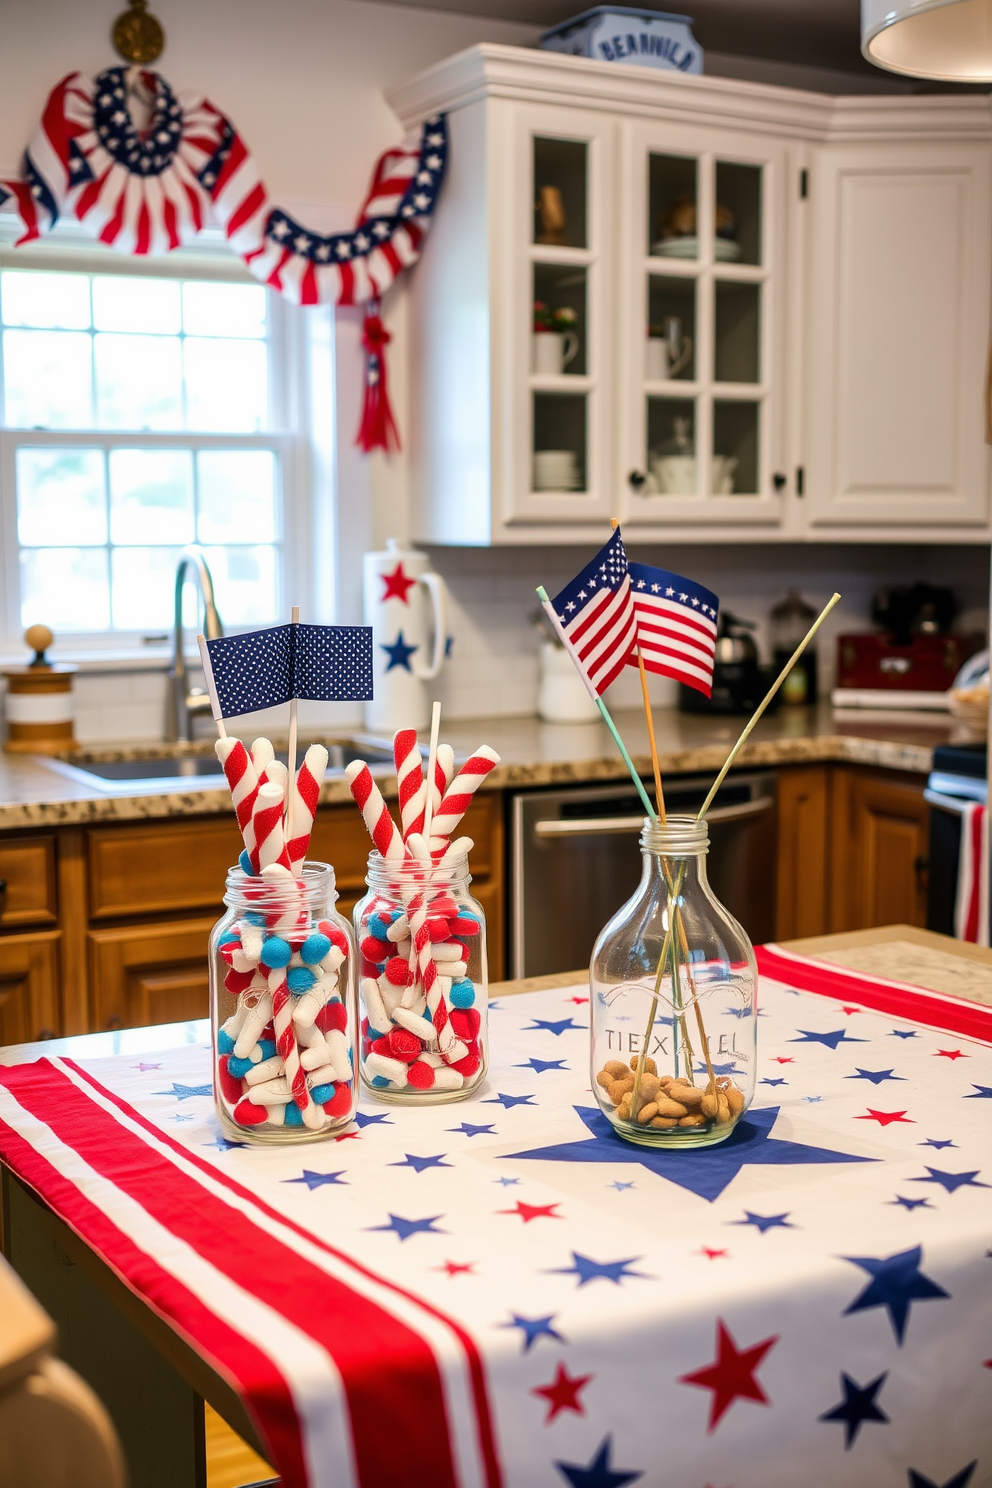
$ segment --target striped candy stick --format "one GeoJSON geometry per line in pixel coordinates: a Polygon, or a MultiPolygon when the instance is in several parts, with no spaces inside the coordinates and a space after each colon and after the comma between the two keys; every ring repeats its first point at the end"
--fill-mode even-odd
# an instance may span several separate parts
{"type": "Polygon", "coordinates": [[[243,835],[250,820],[259,782],[254,764],[241,740],[230,736],[216,740],[215,751],[224,771],[231,794],[239,828],[243,835]]]}
{"type": "Polygon", "coordinates": [[[281,787],[274,783],[268,783],[259,787],[254,804],[251,825],[254,838],[253,845],[248,849],[254,873],[258,873],[270,864],[280,864],[290,871],[290,860],[285,844],[283,825],[283,795],[281,787]]]}
{"type": "Polygon", "coordinates": [[[455,771],[454,762],[454,751],[451,745],[439,743],[436,758],[437,767],[435,777],[436,783],[440,791],[440,799],[444,796],[454,776],[455,771]]]}
{"type": "Polygon", "coordinates": [[[319,799],[320,789],[328,762],[328,752],[322,745],[314,744],[309,747],[290,790],[287,820],[287,848],[293,873],[300,873],[305,860],[319,799]]]}
{"type": "Polygon", "coordinates": [[[430,848],[433,853],[444,849],[469,806],[473,796],[485,778],[499,762],[499,754],[484,744],[468,759],[462,769],[451,782],[432,822],[430,848]]]}
{"type": "Polygon", "coordinates": [[[352,794],[361,811],[367,828],[375,846],[384,860],[398,865],[404,860],[405,850],[402,835],[393,820],[365,762],[353,761],[346,769],[345,776],[352,794]]]}
{"type": "Polygon", "coordinates": [[[411,833],[419,833],[423,829],[426,795],[423,765],[415,729],[401,729],[393,737],[393,752],[396,771],[401,822],[401,829],[404,840],[408,840],[411,833]]]}
{"type": "Polygon", "coordinates": [[[313,1131],[322,1127],[325,1119],[322,1108],[315,1106],[310,1097],[306,1072],[302,1066],[292,1016],[295,999],[287,987],[285,968],[270,974],[270,985],[274,983],[272,995],[273,1021],[277,1051],[283,1061],[286,1078],[305,1125],[313,1131]]]}

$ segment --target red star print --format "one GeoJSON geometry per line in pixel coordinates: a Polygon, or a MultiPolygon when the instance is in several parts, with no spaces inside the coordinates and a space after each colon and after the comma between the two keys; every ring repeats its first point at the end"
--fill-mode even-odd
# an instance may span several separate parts
{"type": "Polygon", "coordinates": [[[859,1007],[851,1006],[842,1006],[842,1011],[848,1015],[856,1014],[862,1011],[859,1007]]]}
{"type": "Polygon", "coordinates": [[[938,1050],[934,1057],[946,1057],[953,1060],[962,1057],[971,1057],[958,1050],[938,1050]]]}
{"type": "Polygon", "coordinates": [[[474,1263],[455,1263],[451,1261],[447,1261],[442,1265],[433,1269],[440,1272],[444,1272],[450,1277],[460,1274],[474,1274],[474,1263]]]}
{"type": "Polygon", "coordinates": [[[715,1249],[703,1246],[698,1253],[711,1260],[715,1258],[720,1258],[727,1257],[728,1253],[728,1249],[715,1249]]]}
{"type": "Polygon", "coordinates": [[[361,1134],[357,1131],[353,1132],[346,1132],[335,1137],[335,1142],[340,1142],[344,1140],[355,1139],[360,1139],[361,1134]]]}
{"type": "Polygon", "coordinates": [[[415,587],[417,580],[406,577],[401,560],[392,573],[384,573],[380,575],[384,583],[385,588],[381,597],[382,603],[393,597],[397,598],[405,604],[409,604],[408,593],[409,589],[415,587]]]}
{"type": "Polygon", "coordinates": [[[500,1214],[518,1215],[522,1218],[525,1224],[539,1217],[549,1217],[559,1219],[565,1218],[553,1212],[559,1207],[558,1202],[545,1206],[537,1206],[527,1204],[519,1200],[514,1208],[496,1212],[500,1214]]]}
{"type": "Polygon", "coordinates": [[[734,1400],[738,1397],[769,1405],[769,1400],[754,1375],[768,1351],[780,1340],[777,1334],[740,1352],[722,1319],[717,1319],[717,1358],[712,1364],[679,1378],[679,1382],[714,1390],[707,1430],[712,1432],[734,1400]]]}
{"type": "Polygon", "coordinates": [[[571,996],[573,997],[566,999],[567,1000],[574,1004],[579,1005],[585,1004],[589,1001],[588,997],[571,996]]]}
{"type": "Polygon", "coordinates": [[[875,1110],[867,1107],[868,1114],[856,1117],[855,1119],[864,1120],[877,1120],[881,1126],[885,1127],[895,1122],[902,1122],[908,1124],[916,1124],[913,1120],[907,1117],[905,1110],[896,1112],[884,1112],[875,1110]]]}
{"type": "Polygon", "coordinates": [[[792,1057],[786,1057],[776,1056],[773,1060],[781,1065],[793,1062],[795,1061],[792,1057]]]}
{"type": "Polygon", "coordinates": [[[545,1398],[549,1403],[549,1411],[544,1424],[549,1424],[561,1410],[571,1410],[579,1414],[585,1414],[585,1409],[578,1399],[579,1392],[587,1385],[594,1376],[570,1377],[563,1365],[558,1363],[555,1378],[549,1385],[534,1388],[531,1393],[545,1398]]]}

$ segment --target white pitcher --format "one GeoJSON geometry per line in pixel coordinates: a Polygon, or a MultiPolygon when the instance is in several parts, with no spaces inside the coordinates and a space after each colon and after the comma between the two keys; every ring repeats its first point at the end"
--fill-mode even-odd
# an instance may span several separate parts
{"type": "Polygon", "coordinates": [[[442,579],[429,568],[429,556],[416,550],[401,548],[395,539],[389,538],[385,550],[364,554],[364,622],[373,628],[374,699],[364,705],[365,728],[390,735],[399,727],[425,728],[429,725],[431,696],[425,684],[438,676],[444,663],[447,643],[447,591],[442,579]]]}

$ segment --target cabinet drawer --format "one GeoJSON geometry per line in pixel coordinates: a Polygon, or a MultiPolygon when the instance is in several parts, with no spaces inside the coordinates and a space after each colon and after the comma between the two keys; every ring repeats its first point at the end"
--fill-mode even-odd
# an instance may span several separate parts
{"type": "Polygon", "coordinates": [[[92,931],[88,937],[91,980],[92,1027],[97,1030],[141,1026],[206,1017],[209,1011],[208,986],[208,941],[214,918],[209,917],[162,924],[92,931]]]}
{"type": "Polygon", "coordinates": [[[57,917],[55,867],[55,842],[52,836],[4,838],[0,842],[0,879],[7,885],[0,893],[0,928],[34,924],[55,924],[57,917]]]}
{"type": "Polygon", "coordinates": [[[89,832],[90,916],[96,920],[199,908],[220,910],[228,868],[235,864],[242,846],[233,812],[227,817],[194,822],[159,821],[146,826],[96,829],[89,832]]]}

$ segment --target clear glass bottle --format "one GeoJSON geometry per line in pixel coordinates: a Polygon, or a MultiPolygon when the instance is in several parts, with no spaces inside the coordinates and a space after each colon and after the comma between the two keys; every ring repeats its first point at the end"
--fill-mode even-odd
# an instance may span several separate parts
{"type": "Polygon", "coordinates": [[[594,947],[591,964],[591,1080],[599,1105],[620,1136],[638,1144],[661,1147],[698,1147],[724,1141],[752,1100],[755,1082],[757,969],[748,935],[714,896],[706,877],[707,823],[688,816],[670,815],[665,823],[645,820],[641,836],[643,871],[638,890],[605,926],[594,947]]]}
{"type": "Polygon", "coordinates": [[[254,877],[237,868],[228,871],[224,913],[210,937],[210,990],[215,1104],[224,1135],[240,1141],[276,1144],[324,1139],[351,1123],[357,1103],[354,1050],[356,1029],[355,956],[350,926],[335,909],[334,870],[327,864],[309,862],[298,880],[254,877]]]}
{"type": "Polygon", "coordinates": [[[361,1019],[360,1071],[364,1086],[378,1099],[399,1104],[443,1103],[463,1099],[479,1088],[487,1069],[487,970],[485,914],[469,891],[470,876],[466,856],[449,866],[426,869],[393,866],[374,851],[369,855],[367,877],[369,891],[353,912],[361,966],[359,1006],[361,1019]]]}

